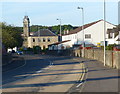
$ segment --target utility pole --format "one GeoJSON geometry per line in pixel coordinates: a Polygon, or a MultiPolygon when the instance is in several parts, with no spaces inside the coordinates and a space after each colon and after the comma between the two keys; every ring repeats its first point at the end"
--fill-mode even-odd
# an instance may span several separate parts
{"type": "Polygon", "coordinates": [[[84,46],[85,48],[84,36],[84,9],[81,7],[79,7],[77,8],[82,10],[82,26],[83,38],[83,43],[82,41],[83,49],[83,58],[85,55],[85,51],[84,46]]]}
{"type": "Polygon", "coordinates": [[[60,43],[62,41],[62,37],[61,30],[61,19],[56,19],[60,21],[60,43]]]}

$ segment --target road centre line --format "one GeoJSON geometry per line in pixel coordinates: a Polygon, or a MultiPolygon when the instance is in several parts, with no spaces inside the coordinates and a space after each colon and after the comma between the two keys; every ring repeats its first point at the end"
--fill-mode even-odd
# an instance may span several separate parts
{"type": "MultiPolygon", "coordinates": [[[[85,76],[85,72],[89,70],[85,68],[85,70],[84,70],[80,79],[78,82],[80,82],[76,87],[78,88],[79,87],[83,84],[82,80],[83,80],[85,76]]],[[[77,59],[72,59],[78,61],[80,60],[77,59]]],[[[83,61],[82,61],[78,63],[83,63],[83,61]]],[[[85,67],[83,64],[82,67],[83,69],[83,65],[85,67]]]]}

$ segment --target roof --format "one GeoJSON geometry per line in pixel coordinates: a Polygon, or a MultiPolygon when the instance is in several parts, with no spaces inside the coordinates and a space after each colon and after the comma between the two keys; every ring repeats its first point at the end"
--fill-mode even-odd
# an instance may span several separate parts
{"type": "Polygon", "coordinates": [[[119,38],[115,41],[120,41],[120,38],[119,38]]]}
{"type": "MultiPolygon", "coordinates": [[[[67,34],[65,34],[62,36],[67,35],[74,34],[82,30],[82,26],[79,27],[73,30],[69,31],[69,33],[67,34]]],[[[84,29],[85,29],[101,21],[105,21],[103,20],[104,19],[100,20],[87,24],[84,25],[84,29]]],[[[106,22],[110,24],[112,23],[110,23],[106,21],[106,22]]],[[[114,24],[112,24],[112,25],[113,25],[114,24]]]]}
{"type": "Polygon", "coordinates": [[[63,43],[71,41],[72,40],[64,40],[66,41],[57,42],[49,45],[49,46],[53,45],[57,45],[63,43]]]}
{"type": "Polygon", "coordinates": [[[107,34],[112,33],[118,32],[118,29],[116,28],[112,28],[114,29],[107,29],[107,34]]]}
{"type": "MultiPolygon", "coordinates": [[[[64,34],[67,35],[68,35],[76,33],[82,30],[82,26],[79,27],[73,30],[69,31],[69,33],[68,34],[64,34]]],[[[103,20],[98,20],[100,21],[97,21],[87,24],[84,25],[84,29],[85,29],[91,26],[92,25],[93,25],[103,20]]],[[[64,35],[63,35],[63,36],[64,36],[64,35]]]]}
{"type": "Polygon", "coordinates": [[[40,29],[42,30],[37,30],[39,31],[32,33],[34,34],[30,36],[57,36],[57,35],[48,29],[40,29]]]}

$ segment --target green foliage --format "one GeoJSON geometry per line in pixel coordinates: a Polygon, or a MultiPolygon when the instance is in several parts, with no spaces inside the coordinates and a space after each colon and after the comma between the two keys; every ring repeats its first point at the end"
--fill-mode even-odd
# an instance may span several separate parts
{"type": "MultiPolygon", "coordinates": [[[[69,30],[69,31],[73,29],[73,26],[71,25],[61,25],[61,33],[64,34],[64,31],[69,30]]],[[[56,25],[58,26],[52,26],[51,32],[52,31],[56,33],[56,34],[60,34],[60,25],[56,25]]]]}
{"type": "Polygon", "coordinates": [[[38,25],[32,25],[30,28],[30,32],[35,32],[39,30],[40,29],[48,29],[50,27],[38,25]]]}
{"type": "Polygon", "coordinates": [[[0,27],[2,27],[2,43],[6,46],[4,47],[8,48],[21,47],[23,42],[23,40],[21,36],[21,32],[18,27],[15,27],[10,25],[6,25],[6,23],[2,23],[1,22],[0,27]]]}
{"type": "Polygon", "coordinates": [[[34,54],[38,54],[40,52],[41,48],[38,46],[33,46],[33,50],[34,54]]]}
{"type": "MultiPolygon", "coordinates": [[[[52,31],[53,32],[58,35],[60,32],[60,25],[50,26],[46,26],[36,25],[32,25],[30,28],[31,32],[35,32],[39,30],[40,29],[48,29],[52,31]]],[[[65,30],[69,30],[69,31],[73,29],[74,27],[71,25],[61,25],[61,31],[63,32],[61,32],[63,35],[65,30]]]]}
{"type": "MultiPolygon", "coordinates": [[[[117,45],[115,44],[111,44],[107,46],[106,45],[106,50],[113,50],[113,46],[114,47],[117,45]]],[[[104,49],[104,46],[101,46],[102,49],[104,49]]]]}
{"type": "Polygon", "coordinates": [[[24,49],[25,48],[21,47],[20,46],[19,51],[24,51],[24,49]]]}
{"type": "Polygon", "coordinates": [[[111,44],[107,46],[106,45],[106,50],[113,50],[113,46],[114,47],[117,45],[115,44],[111,44]]]}
{"type": "Polygon", "coordinates": [[[28,51],[33,51],[33,48],[28,47],[27,50],[28,51]]]}

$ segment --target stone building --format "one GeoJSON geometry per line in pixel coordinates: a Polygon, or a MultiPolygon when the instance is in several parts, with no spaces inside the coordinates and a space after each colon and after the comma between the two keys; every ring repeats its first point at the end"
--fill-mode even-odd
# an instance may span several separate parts
{"type": "Polygon", "coordinates": [[[30,21],[28,17],[29,16],[25,16],[23,20],[23,37],[24,39],[23,46],[27,48],[29,47],[32,48],[35,46],[38,46],[42,48],[40,49],[44,49],[48,48],[48,45],[58,42],[58,36],[51,31],[47,29],[42,29],[35,32],[32,32],[32,35],[30,35],[30,21]]]}

